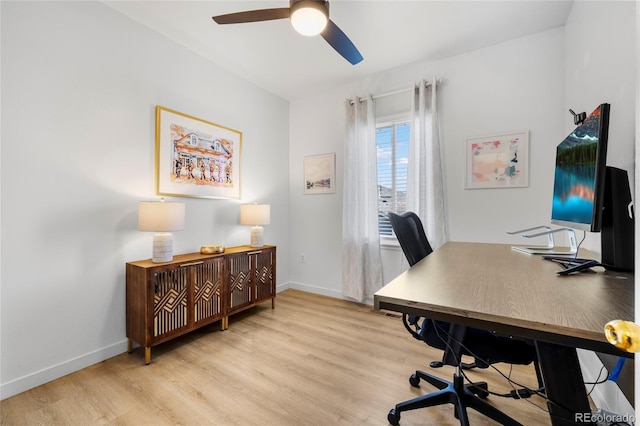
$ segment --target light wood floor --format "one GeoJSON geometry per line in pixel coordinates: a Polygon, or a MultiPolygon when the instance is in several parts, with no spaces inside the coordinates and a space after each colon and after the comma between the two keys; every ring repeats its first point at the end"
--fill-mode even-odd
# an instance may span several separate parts
{"type": "MultiPolygon", "coordinates": [[[[427,362],[440,358],[442,353],[412,338],[403,327],[398,317],[374,311],[371,307],[294,290],[287,290],[277,295],[275,311],[268,302],[230,319],[229,329],[221,333],[218,323],[152,349],[152,363],[145,367],[140,347],[131,354],[123,354],[0,402],[1,424],[6,425],[80,425],[103,424],[142,425],[387,425],[387,412],[397,403],[434,390],[424,381],[419,389],[410,386],[408,378],[416,369],[431,370],[434,374],[449,379],[453,372],[453,368],[430,369],[427,362]]],[[[488,400],[525,425],[550,425],[548,414],[539,407],[547,407],[542,399],[518,400],[490,396],[488,400]]],[[[401,425],[456,425],[452,405],[402,413],[401,425]]],[[[498,373],[489,369],[469,373],[474,380],[486,380],[493,391],[506,392],[511,388],[498,373]]],[[[515,380],[532,387],[537,385],[533,366],[513,368],[512,376],[515,380]]],[[[495,423],[469,410],[471,425],[490,425],[495,423]]],[[[501,371],[509,373],[509,365],[498,364],[501,371]]]]}

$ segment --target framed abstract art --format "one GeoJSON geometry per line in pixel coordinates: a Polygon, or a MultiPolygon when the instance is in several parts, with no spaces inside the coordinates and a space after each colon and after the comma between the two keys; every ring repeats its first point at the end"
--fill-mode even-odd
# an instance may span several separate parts
{"type": "Polygon", "coordinates": [[[466,163],[465,189],[492,188],[528,187],[529,155],[528,141],[529,131],[513,133],[508,133],[482,137],[467,139],[465,147],[466,163]]]}

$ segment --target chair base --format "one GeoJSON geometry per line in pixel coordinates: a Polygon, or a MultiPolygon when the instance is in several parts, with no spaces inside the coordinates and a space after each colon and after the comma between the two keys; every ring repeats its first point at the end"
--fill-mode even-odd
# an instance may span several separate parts
{"type": "Polygon", "coordinates": [[[422,371],[417,371],[409,380],[410,384],[415,387],[419,387],[420,379],[425,380],[437,388],[437,391],[397,404],[388,414],[388,422],[395,426],[399,425],[401,412],[422,408],[441,405],[449,403],[454,405],[454,416],[459,419],[461,426],[469,426],[467,408],[471,408],[505,426],[521,426],[523,425],[483,400],[490,394],[488,394],[486,382],[480,382],[464,385],[464,377],[458,374],[454,374],[452,383],[422,371]]]}
{"type": "MultiPolygon", "coordinates": [[[[475,362],[471,363],[460,363],[460,367],[464,370],[470,370],[476,368],[488,368],[488,365],[484,366],[485,367],[480,366],[475,362]]],[[[444,366],[444,362],[442,361],[431,361],[428,365],[432,368],[440,368],[444,366]]]]}

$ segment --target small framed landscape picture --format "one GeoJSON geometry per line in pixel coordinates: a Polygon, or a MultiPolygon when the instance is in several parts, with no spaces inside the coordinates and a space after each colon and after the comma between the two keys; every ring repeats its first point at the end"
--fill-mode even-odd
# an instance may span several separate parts
{"type": "Polygon", "coordinates": [[[529,150],[528,145],[529,131],[515,132],[482,137],[467,139],[465,147],[466,165],[465,189],[492,188],[511,188],[528,186],[528,176],[529,150]]]}
{"type": "Polygon", "coordinates": [[[335,193],[335,153],[317,155],[304,157],[304,194],[326,194],[335,193]]]}

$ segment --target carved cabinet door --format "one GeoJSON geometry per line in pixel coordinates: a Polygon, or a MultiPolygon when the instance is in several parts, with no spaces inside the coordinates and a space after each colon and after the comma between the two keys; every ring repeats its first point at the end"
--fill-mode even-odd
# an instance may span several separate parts
{"type": "Polygon", "coordinates": [[[230,255],[228,256],[229,282],[229,296],[228,305],[229,313],[240,310],[244,307],[263,299],[271,298],[275,292],[275,248],[271,247],[230,255]]]}
{"type": "Polygon", "coordinates": [[[222,294],[223,288],[224,266],[224,258],[216,258],[208,260],[199,265],[192,266],[191,273],[193,276],[193,314],[194,322],[196,326],[216,320],[223,314],[223,299],[222,294]]]}
{"type": "Polygon", "coordinates": [[[190,289],[188,269],[184,268],[177,268],[179,269],[159,270],[152,274],[151,282],[153,298],[152,297],[153,319],[152,325],[153,329],[152,335],[154,339],[177,333],[189,326],[190,316],[188,305],[189,293],[190,289]]]}

